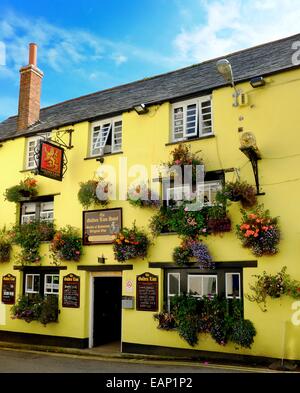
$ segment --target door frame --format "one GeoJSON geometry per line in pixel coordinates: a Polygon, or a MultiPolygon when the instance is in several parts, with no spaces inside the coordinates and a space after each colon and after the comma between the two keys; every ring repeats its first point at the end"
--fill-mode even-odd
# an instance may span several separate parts
{"type": "MultiPolygon", "coordinates": [[[[93,348],[94,340],[94,292],[95,278],[101,277],[102,278],[109,277],[121,277],[122,279],[122,271],[113,271],[111,272],[91,272],[90,275],[90,297],[90,306],[89,331],[89,348],[93,348]]],[[[121,336],[122,334],[122,314],[123,314],[121,309],[121,336]]]]}

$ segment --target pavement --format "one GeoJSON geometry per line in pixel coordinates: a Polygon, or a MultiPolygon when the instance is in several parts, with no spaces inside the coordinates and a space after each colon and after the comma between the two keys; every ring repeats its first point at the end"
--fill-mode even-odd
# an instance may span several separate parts
{"type": "Polygon", "coordinates": [[[82,359],[95,360],[104,360],[112,362],[119,362],[154,365],[165,365],[206,368],[209,369],[224,370],[235,372],[270,373],[300,373],[300,368],[294,361],[286,361],[282,364],[280,360],[276,361],[268,367],[257,366],[250,365],[230,364],[227,362],[207,361],[203,361],[182,357],[150,355],[126,353],[121,353],[117,345],[115,344],[89,349],[79,349],[59,347],[6,342],[0,342],[0,349],[8,349],[30,353],[40,353],[57,355],[69,357],[78,357],[82,359]]]}

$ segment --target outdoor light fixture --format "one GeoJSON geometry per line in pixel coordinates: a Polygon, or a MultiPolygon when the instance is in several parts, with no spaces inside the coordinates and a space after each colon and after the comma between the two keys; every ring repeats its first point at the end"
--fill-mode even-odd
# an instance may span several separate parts
{"type": "Polygon", "coordinates": [[[133,107],[133,109],[140,115],[144,114],[148,112],[148,109],[145,104],[140,104],[133,107]]]}
{"type": "Polygon", "coordinates": [[[234,93],[233,98],[234,96],[234,101],[233,106],[236,107],[239,105],[238,102],[238,97],[241,95],[242,91],[237,89],[235,85],[232,68],[230,62],[226,59],[219,59],[216,64],[218,72],[223,76],[225,80],[231,84],[234,89],[234,93]]]}
{"type": "Polygon", "coordinates": [[[98,257],[98,263],[100,263],[105,264],[105,260],[108,259],[104,257],[103,252],[101,257],[98,257]]]}
{"type": "Polygon", "coordinates": [[[263,77],[261,76],[257,76],[259,77],[255,77],[250,80],[250,83],[253,88],[255,88],[259,87],[264,86],[266,82],[265,81],[263,77]]]}

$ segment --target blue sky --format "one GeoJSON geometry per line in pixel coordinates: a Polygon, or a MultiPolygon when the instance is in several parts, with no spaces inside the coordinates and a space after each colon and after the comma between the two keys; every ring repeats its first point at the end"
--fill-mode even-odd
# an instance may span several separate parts
{"type": "Polygon", "coordinates": [[[38,64],[45,74],[42,87],[42,106],[47,106],[75,97],[179,68],[245,48],[294,34],[299,33],[300,8],[298,0],[113,0],[42,0],[1,0],[0,7],[0,121],[17,112],[19,80],[19,68],[28,62],[28,42],[35,42],[39,45],[38,64]]]}

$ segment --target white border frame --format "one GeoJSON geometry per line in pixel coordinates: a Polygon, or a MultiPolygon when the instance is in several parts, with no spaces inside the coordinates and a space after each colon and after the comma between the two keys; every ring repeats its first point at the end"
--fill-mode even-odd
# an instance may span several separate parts
{"type": "Polygon", "coordinates": [[[202,294],[200,295],[191,295],[198,298],[202,298],[204,296],[209,296],[207,295],[203,295],[203,277],[214,278],[216,279],[216,293],[210,295],[216,296],[214,295],[218,295],[218,277],[216,273],[216,275],[208,274],[188,274],[187,277],[187,293],[190,294],[190,286],[189,277],[201,277],[202,279],[202,294]]]}
{"type": "Polygon", "coordinates": [[[226,272],[225,275],[225,295],[226,299],[241,299],[241,274],[238,272],[226,272]],[[227,275],[232,275],[234,274],[239,276],[239,296],[228,296],[227,293],[227,275]]]}

